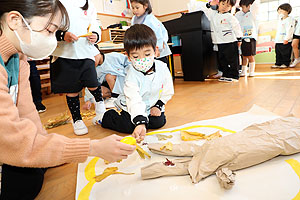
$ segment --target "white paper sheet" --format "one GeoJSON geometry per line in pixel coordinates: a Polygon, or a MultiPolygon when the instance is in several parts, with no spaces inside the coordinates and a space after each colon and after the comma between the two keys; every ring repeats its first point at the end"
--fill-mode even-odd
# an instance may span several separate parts
{"type": "MultiPolygon", "coordinates": [[[[192,184],[189,176],[166,177],[150,180],[142,180],[140,174],[140,168],[152,163],[165,160],[165,156],[153,154],[148,150],[146,146],[142,147],[152,155],[151,159],[142,160],[136,152],[120,163],[116,163],[105,165],[103,160],[99,159],[95,166],[95,170],[97,175],[101,174],[106,167],[118,167],[120,172],[136,173],[133,175],[121,175],[119,174],[110,176],[101,182],[94,184],[90,193],[86,199],[98,200],[141,200],[165,199],[180,200],[185,199],[192,200],[196,199],[219,200],[267,200],[269,199],[276,200],[294,199],[299,192],[300,186],[300,172],[298,172],[299,177],[292,167],[286,160],[294,159],[293,161],[300,166],[300,154],[285,157],[281,156],[272,160],[256,166],[242,170],[237,171],[236,182],[232,190],[226,191],[220,187],[215,175],[209,177],[197,184],[192,184]]],[[[218,126],[235,131],[240,131],[254,123],[259,123],[278,118],[278,116],[255,105],[252,109],[247,112],[215,119],[200,121],[169,129],[162,130],[167,131],[194,126],[205,125],[211,125],[218,126]]],[[[89,158],[86,163],[79,164],[77,178],[76,199],[84,199],[78,197],[83,188],[90,182],[86,179],[84,171],[87,165],[94,158],[89,158]]],[[[172,134],[173,138],[166,141],[158,141],[156,135],[146,136],[145,143],[159,142],[164,143],[168,142],[177,143],[183,142],[180,138],[180,133],[179,131],[171,133],[162,133],[166,135],[172,134]]],[[[215,128],[199,127],[200,128],[189,129],[189,131],[195,131],[210,134],[219,130],[215,128]]],[[[231,133],[220,131],[223,136],[231,133]]],[[[204,142],[194,142],[200,145],[204,142]]],[[[169,160],[175,157],[168,157],[169,160]]]]}

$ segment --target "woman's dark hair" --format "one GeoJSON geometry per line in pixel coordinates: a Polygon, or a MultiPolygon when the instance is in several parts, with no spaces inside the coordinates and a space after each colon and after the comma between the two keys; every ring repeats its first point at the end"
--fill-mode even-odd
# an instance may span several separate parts
{"type": "Polygon", "coordinates": [[[147,6],[147,9],[146,10],[148,14],[151,14],[152,12],[152,7],[150,3],[150,0],[130,0],[131,3],[134,2],[142,4],[143,6],[147,6]]]}
{"type": "Polygon", "coordinates": [[[280,9],[285,11],[288,12],[289,15],[292,11],[292,8],[290,4],[286,3],[283,3],[285,4],[281,4],[278,8],[277,11],[280,9]]]}
{"type": "Polygon", "coordinates": [[[84,6],[80,8],[83,10],[88,10],[89,7],[88,0],[86,0],[86,2],[84,6]]]}
{"type": "Polygon", "coordinates": [[[129,55],[132,50],[137,50],[147,46],[151,46],[155,50],[157,42],[157,39],[155,34],[153,30],[149,27],[143,24],[136,24],[132,26],[125,32],[124,41],[124,48],[126,51],[128,55],[129,55]]]}
{"type": "Polygon", "coordinates": [[[236,2],[236,0],[219,0],[219,2],[226,2],[230,4],[231,6],[235,6],[236,2]]]}
{"type": "MultiPolygon", "coordinates": [[[[0,20],[1,20],[1,19],[5,13],[8,13],[12,11],[18,11],[25,19],[29,19],[35,16],[44,16],[48,14],[52,14],[49,20],[44,29],[39,31],[42,31],[47,28],[54,18],[57,12],[60,11],[62,15],[62,23],[61,21],[62,26],[59,28],[62,30],[67,30],[69,27],[69,23],[70,25],[68,14],[65,8],[59,0],[0,0],[0,20]]],[[[1,21],[0,22],[0,36],[2,33],[2,26],[1,21]]]]}

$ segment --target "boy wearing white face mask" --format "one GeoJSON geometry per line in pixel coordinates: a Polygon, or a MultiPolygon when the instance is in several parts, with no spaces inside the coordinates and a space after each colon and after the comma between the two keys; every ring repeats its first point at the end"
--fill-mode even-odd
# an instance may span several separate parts
{"type": "Polygon", "coordinates": [[[288,15],[292,12],[292,8],[290,4],[286,3],[279,6],[277,11],[278,11],[279,18],[277,31],[275,41],[276,63],[270,68],[286,68],[290,65],[291,59],[292,47],[291,45],[295,28],[295,20],[291,17],[288,15]]]}
{"type": "Polygon", "coordinates": [[[166,121],[164,113],[164,105],[170,100],[174,93],[173,83],[171,75],[165,63],[154,59],[158,49],[156,46],[157,40],[154,32],[148,26],[141,24],[136,24],[129,28],[125,33],[124,44],[125,49],[132,64],[128,66],[127,74],[125,78],[124,90],[124,94],[121,94],[115,102],[116,106],[121,112],[110,110],[105,113],[102,119],[98,119],[97,123],[102,125],[102,127],[125,133],[131,133],[139,141],[143,140],[145,136],[147,128],[152,129],[160,128],[165,125],[166,121]]]}

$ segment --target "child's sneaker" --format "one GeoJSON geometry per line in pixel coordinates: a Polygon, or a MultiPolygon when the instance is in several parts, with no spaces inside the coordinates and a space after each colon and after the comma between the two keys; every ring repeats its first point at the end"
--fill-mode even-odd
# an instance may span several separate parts
{"type": "Polygon", "coordinates": [[[254,77],[255,76],[255,72],[250,72],[249,75],[249,77],[254,77]]]}
{"type": "Polygon", "coordinates": [[[284,65],[282,65],[278,68],[282,69],[287,68],[287,66],[283,64],[284,65]]]}
{"type": "Polygon", "coordinates": [[[218,79],[218,81],[223,82],[225,81],[226,77],[222,77],[218,79]]]}
{"type": "Polygon", "coordinates": [[[100,102],[96,102],[95,105],[95,109],[96,115],[98,115],[102,114],[106,112],[106,108],[104,102],[105,101],[98,101],[100,102]]]}
{"type": "Polygon", "coordinates": [[[274,69],[276,68],[279,68],[281,66],[276,65],[274,65],[272,66],[270,67],[274,69]]]}
{"type": "Polygon", "coordinates": [[[296,67],[297,64],[300,63],[300,58],[296,58],[298,59],[295,59],[291,65],[288,67],[292,68],[296,67]]]}
{"type": "Polygon", "coordinates": [[[97,115],[92,119],[93,126],[94,125],[101,125],[102,123],[102,118],[103,120],[104,113],[101,114],[97,115]]]}
{"type": "Polygon", "coordinates": [[[114,108],[115,107],[114,102],[115,102],[117,98],[112,97],[108,99],[107,99],[104,101],[105,105],[105,106],[107,109],[110,108],[114,108]]]}
{"type": "Polygon", "coordinates": [[[225,77],[224,82],[238,82],[239,80],[238,79],[230,78],[226,78],[225,77]]]}
{"type": "Polygon", "coordinates": [[[74,131],[75,134],[79,136],[82,135],[84,135],[88,133],[88,129],[82,120],[78,120],[74,123],[73,121],[72,123],[74,131]]]}

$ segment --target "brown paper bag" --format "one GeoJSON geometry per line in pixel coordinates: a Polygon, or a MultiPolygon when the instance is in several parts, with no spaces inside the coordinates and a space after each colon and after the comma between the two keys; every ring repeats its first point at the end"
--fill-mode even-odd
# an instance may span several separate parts
{"type": "Polygon", "coordinates": [[[148,144],[148,147],[150,151],[156,154],[163,155],[172,156],[187,157],[191,157],[197,153],[200,149],[200,146],[199,146],[195,144],[189,143],[173,144],[173,148],[172,151],[164,149],[163,150],[159,149],[164,145],[160,143],[151,143],[153,144],[148,144]]]}
{"type": "Polygon", "coordinates": [[[271,159],[280,155],[290,155],[300,152],[300,119],[292,117],[287,117],[285,118],[281,118],[259,124],[255,124],[247,128],[243,131],[221,138],[216,139],[205,143],[197,154],[193,158],[189,166],[189,171],[193,183],[197,183],[202,179],[214,173],[221,168],[227,168],[232,171],[249,167],[271,159]]]}
{"type": "Polygon", "coordinates": [[[156,178],[164,176],[174,176],[187,175],[189,174],[188,169],[189,162],[191,161],[191,158],[187,158],[183,159],[176,159],[172,161],[175,165],[173,166],[167,166],[163,163],[165,162],[159,162],[153,163],[145,167],[141,168],[141,175],[142,179],[149,179],[156,178]]]}

